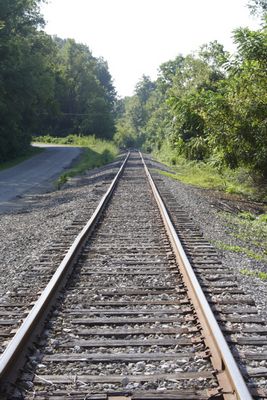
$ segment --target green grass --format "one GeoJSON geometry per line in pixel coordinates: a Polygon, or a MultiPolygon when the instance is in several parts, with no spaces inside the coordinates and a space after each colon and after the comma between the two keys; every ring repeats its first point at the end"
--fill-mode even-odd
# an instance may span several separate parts
{"type": "Polygon", "coordinates": [[[240,270],[240,273],[245,276],[250,276],[258,278],[264,281],[267,281],[267,273],[261,271],[255,270],[257,271],[253,271],[248,269],[244,269],[240,270]]]}
{"type": "Polygon", "coordinates": [[[221,169],[219,170],[207,163],[194,161],[190,161],[186,160],[177,154],[175,152],[168,143],[164,143],[161,148],[161,149],[152,153],[157,160],[171,167],[174,173],[170,173],[163,171],[158,171],[163,175],[168,176],[181,182],[203,188],[219,190],[231,194],[237,194],[255,200],[267,200],[267,188],[256,186],[249,172],[243,168],[232,170],[228,168],[221,169]]]}
{"type": "MultiPolygon", "coordinates": [[[[250,199],[261,200],[267,199],[267,189],[257,187],[248,173],[245,169],[239,169],[234,171],[226,168],[220,172],[207,163],[192,161],[188,161],[176,154],[166,141],[160,150],[153,152],[153,156],[158,160],[171,167],[172,173],[159,170],[156,170],[162,174],[185,183],[208,189],[216,189],[231,194],[238,194],[250,199]]],[[[237,243],[234,245],[218,241],[213,242],[217,248],[237,253],[241,253],[246,255],[252,259],[263,262],[267,262],[267,213],[258,215],[243,211],[237,214],[220,212],[219,214],[228,234],[234,238],[237,243]]]]}
{"type": "Polygon", "coordinates": [[[250,258],[260,261],[267,261],[267,257],[261,252],[256,252],[249,249],[248,248],[237,245],[230,245],[220,241],[213,241],[213,244],[218,248],[222,250],[226,250],[238,253],[242,253],[247,255],[250,258]]]}
{"type": "Polygon", "coordinates": [[[223,224],[224,224],[229,235],[239,240],[240,245],[232,245],[224,243],[220,241],[215,241],[213,242],[216,247],[225,250],[245,254],[250,258],[260,261],[267,262],[267,214],[256,215],[249,212],[241,212],[237,214],[232,214],[224,212],[220,212],[219,214],[223,224]]]}
{"type": "Polygon", "coordinates": [[[70,135],[64,138],[58,138],[49,136],[45,136],[36,138],[39,143],[56,144],[61,144],[74,146],[83,147],[83,151],[77,163],[71,168],[65,172],[60,176],[56,182],[56,186],[59,188],[70,178],[77,175],[81,174],[88,170],[101,166],[113,161],[118,154],[119,150],[111,141],[95,138],[95,136],[88,136],[80,137],[76,135],[70,135]]]}
{"type": "Polygon", "coordinates": [[[267,255],[267,213],[262,214],[258,216],[249,212],[241,212],[238,214],[220,213],[222,218],[226,225],[229,232],[232,236],[241,240],[248,245],[252,245],[256,248],[259,248],[263,254],[267,255]]]}
{"type": "Polygon", "coordinates": [[[17,165],[26,160],[44,151],[44,149],[34,147],[30,147],[30,149],[24,153],[24,154],[9,161],[8,161],[1,163],[0,164],[0,170],[2,170],[10,168],[17,165]]]}

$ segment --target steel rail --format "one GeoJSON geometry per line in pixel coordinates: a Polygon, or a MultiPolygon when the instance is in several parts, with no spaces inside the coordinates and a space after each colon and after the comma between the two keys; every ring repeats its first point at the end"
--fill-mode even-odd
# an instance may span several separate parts
{"type": "Polygon", "coordinates": [[[211,361],[216,372],[216,376],[222,389],[222,393],[225,399],[230,400],[252,400],[252,397],[244,380],[228,345],[213,313],[199,283],[169,216],[168,212],[160,195],[141,153],[139,153],[142,160],[147,177],[152,191],[158,206],[161,215],[181,272],[187,287],[189,295],[195,308],[196,313],[200,321],[205,343],[210,350],[211,361]]]}
{"type": "Polygon", "coordinates": [[[88,237],[98,220],[108,202],[111,197],[114,190],[129,157],[130,151],[123,162],[118,172],[109,187],[107,191],[100,201],[92,216],[77,236],[64,258],[31,310],[16,333],[7,346],[0,359],[0,389],[4,388],[10,384],[13,380],[13,376],[18,368],[16,365],[18,359],[25,351],[25,347],[32,337],[33,333],[37,326],[40,331],[40,323],[48,313],[51,308],[52,302],[60,288],[66,280],[70,273],[80,251],[83,247],[88,237]]]}

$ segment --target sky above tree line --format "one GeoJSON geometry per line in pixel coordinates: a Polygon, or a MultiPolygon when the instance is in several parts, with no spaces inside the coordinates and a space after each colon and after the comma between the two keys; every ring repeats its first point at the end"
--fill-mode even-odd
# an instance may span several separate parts
{"type": "Polygon", "coordinates": [[[159,65],[181,54],[185,55],[195,51],[203,44],[216,40],[223,44],[226,50],[233,52],[235,48],[232,39],[232,32],[235,28],[247,26],[252,29],[259,29],[259,21],[250,15],[247,5],[248,0],[48,0],[47,4],[42,5],[41,10],[46,22],[45,31],[52,35],[56,35],[62,38],[73,38],[78,42],[87,44],[95,57],[101,56],[107,60],[118,94],[122,97],[132,95],[136,84],[143,74],[155,79],[159,65]]]}

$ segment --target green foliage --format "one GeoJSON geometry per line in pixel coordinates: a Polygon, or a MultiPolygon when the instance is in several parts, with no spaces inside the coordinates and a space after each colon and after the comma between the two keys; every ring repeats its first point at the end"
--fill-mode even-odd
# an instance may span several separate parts
{"type": "MultiPolygon", "coordinates": [[[[267,178],[267,126],[266,121],[267,99],[267,27],[253,32],[247,28],[240,28],[234,31],[234,39],[239,52],[234,56],[230,56],[217,41],[202,46],[199,52],[193,55],[179,56],[174,60],[168,61],[160,66],[158,79],[152,84],[145,76],[137,86],[135,96],[125,99],[124,113],[118,122],[116,137],[119,143],[135,142],[147,150],[161,150],[163,142],[167,141],[176,156],[171,161],[176,163],[176,157],[182,157],[190,161],[203,161],[220,172],[230,169],[237,172],[241,170],[247,171],[257,184],[264,186],[267,178]]],[[[232,194],[238,190],[233,183],[224,188],[232,194]]],[[[263,6],[262,0],[254,0],[254,5],[263,6]]]]}
{"type": "Polygon", "coordinates": [[[94,58],[87,46],[75,43],[72,39],[63,40],[51,37],[42,31],[43,20],[39,12],[39,4],[41,0],[9,0],[0,2],[0,117],[1,121],[0,134],[0,162],[4,162],[22,154],[29,149],[32,134],[37,131],[45,133],[56,132],[62,136],[76,131],[85,134],[94,134],[98,136],[112,138],[114,131],[114,117],[113,113],[116,95],[108,69],[107,63],[101,58],[94,58]]]}
{"type": "MultiPolygon", "coordinates": [[[[227,213],[220,213],[219,215],[223,224],[225,225],[228,234],[239,241],[240,245],[234,245],[216,241],[214,242],[215,246],[223,250],[246,254],[250,258],[260,261],[267,262],[267,214],[265,213],[258,215],[252,213],[248,211],[243,211],[237,214],[227,213]]],[[[262,275],[260,276],[257,272],[257,276],[262,279],[262,275]]]]}
{"type": "Polygon", "coordinates": [[[256,216],[254,215],[250,212],[246,211],[241,211],[243,212],[240,212],[239,216],[240,218],[245,220],[252,221],[256,219],[256,216]]]}
{"type": "Polygon", "coordinates": [[[250,0],[248,4],[249,7],[252,14],[261,16],[263,18],[263,20],[267,13],[267,5],[266,0],[250,0]]]}
{"type": "Polygon", "coordinates": [[[267,280],[267,273],[261,271],[255,270],[244,269],[240,270],[240,273],[245,276],[249,276],[259,278],[259,279],[264,281],[267,280]]]}
{"type": "Polygon", "coordinates": [[[98,138],[94,135],[88,136],[69,135],[66,137],[54,137],[48,135],[44,136],[40,136],[36,137],[36,143],[57,144],[69,145],[74,146],[83,147],[87,147],[101,154],[108,150],[114,157],[118,154],[118,149],[114,143],[108,140],[98,138]]]}
{"type": "Polygon", "coordinates": [[[267,223],[267,213],[266,213],[264,214],[263,214],[258,217],[258,221],[261,223],[267,223]]]}
{"type": "Polygon", "coordinates": [[[237,253],[242,253],[246,255],[250,258],[260,261],[266,261],[267,259],[264,255],[259,252],[259,253],[242,246],[225,244],[225,243],[219,241],[215,241],[213,242],[216,247],[222,250],[224,250],[237,253]]]}
{"type": "Polygon", "coordinates": [[[218,89],[216,93],[209,91],[203,94],[203,103],[202,114],[205,121],[205,129],[208,133],[209,143],[213,150],[213,155],[220,155],[220,163],[235,168],[239,166],[246,166],[256,174],[262,174],[263,178],[267,176],[267,139],[266,116],[267,98],[266,94],[267,80],[265,72],[266,66],[266,54],[267,48],[266,31],[251,32],[247,29],[240,29],[235,32],[235,39],[239,49],[239,54],[228,66],[228,79],[221,80],[218,85],[218,89]]]}
{"type": "Polygon", "coordinates": [[[222,216],[228,227],[230,234],[246,243],[261,248],[263,248],[265,253],[267,254],[267,223],[266,225],[267,214],[266,213],[258,215],[255,215],[249,212],[242,212],[236,215],[232,215],[227,213],[223,213],[222,216]]]}
{"type": "Polygon", "coordinates": [[[116,133],[114,137],[115,142],[121,147],[141,147],[145,139],[145,127],[149,118],[149,112],[147,108],[147,102],[155,89],[155,84],[151,82],[150,78],[144,75],[141,80],[137,83],[134,96],[125,98],[123,106],[124,113],[118,118],[116,126],[116,133]]]}
{"type": "Polygon", "coordinates": [[[155,149],[152,153],[155,158],[171,167],[173,171],[172,175],[161,171],[160,173],[171,177],[185,183],[209,189],[221,190],[228,193],[241,195],[250,198],[250,199],[261,200],[267,199],[267,192],[264,186],[261,191],[258,186],[256,186],[248,170],[243,167],[238,168],[234,171],[226,167],[220,168],[221,169],[216,168],[210,163],[200,162],[193,160],[187,160],[184,155],[180,154],[177,148],[173,148],[172,144],[165,140],[161,145],[159,149],[155,149]]]}
{"type": "Polygon", "coordinates": [[[104,165],[113,161],[117,153],[112,147],[110,151],[110,147],[108,144],[107,148],[103,142],[99,145],[101,146],[96,145],[92,148],[88,147],[84,149],[82,154],[77,164],[72,168],[60,176],[55,183],[56,187],[59,189],[64,184],[72,177],[77,176],[75,175],[80,175],[91,169],[104,165]]]}
{"type": "Polygon", "coordinates": [[[231,236],[237,239],[242,244],[238,245],[232,245],[221,242],[214,242],[217,247],[221,249],[245,254],[249,257],[253,259],[266,262],[267,260],[267,214],[256,215],[246,211],[238,214],[220,213],[220,217],[225,225],[228,232],[231,236]]]}
{"type": "Polygon", "coordinates": [[[54,42],[56,49],[56,62],[53,67],[55,76],[54,100],[52,109],[44,120],[40,131],[50,133],[54,132],[58,135],[65,136],[74,132],[79,132],[84,135],[88,134],[90,135],[94,134],[99,137],[112,138],[114,131],[114,124],[113,111],[115,100],[115,90],[112,84],[112,80],[108,70],[107,64],[102,58],[98,59],[94,58],[88,47],[82,44],[77,43],[71,39],[63,40],[58,38],[54,38],[54,42]]]}
{"type": "Polygon", "coordinates": [[[38,117],[41,108],[50,101],[50,90],[53,84],[53,80],[47,70],[49,62],[47,54],[49,53],[51,46],[51,39],[45,34],[38,29],[42,23],[38,8],[39,1],[29,0],[11,0],[0,2],[1,27],[0,34],[1,45],[0,48],[0,117],[1,121],[0,134],[0,162],[6,161],[21,154],[29,149],[31,138],[31,134],[34,130],[38,121],[38,117]]]}

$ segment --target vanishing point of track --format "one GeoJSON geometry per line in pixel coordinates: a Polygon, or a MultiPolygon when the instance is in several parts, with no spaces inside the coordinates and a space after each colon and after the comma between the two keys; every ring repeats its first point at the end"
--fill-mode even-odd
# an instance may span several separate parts
{"type": "Polygon", "coordinates": [[[150,174],[141,155],[135,152],[127,156],[112,184],[93,215],[78,236],[45,289],[9,343],[0,360],[0,375],[1,389],[6,398],[45,399],[57,400],[66,398],[83,399],[230,399],[250,400],[252,396],[241,374],[200,286],[150,174]]]}

